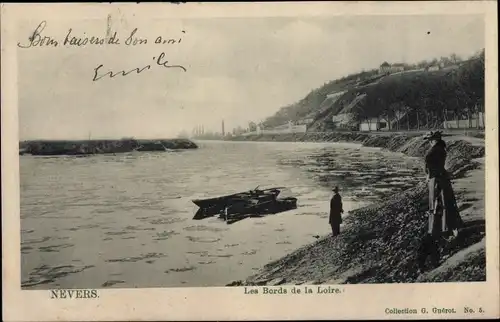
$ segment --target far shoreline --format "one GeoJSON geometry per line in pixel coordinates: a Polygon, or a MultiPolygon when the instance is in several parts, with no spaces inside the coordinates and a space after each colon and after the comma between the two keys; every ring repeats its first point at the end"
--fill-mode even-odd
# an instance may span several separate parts
{"type": "Polygon", "coordinates": [[[19,155],[30,154],[35,156],[44,155],[62,155],[87,156],[99,154],[116,153],[124,153],[136,151],[145,152],[177,150],[190,149],[197,149],[198,147],[194,142],[188,139],[181,138],[171,139],[147,139],[124,138],[117,140],[110,139],[104,140],[93,139],[83,140],[28,140],[19,142],[19,155]]]}
{"type": "MultiPolygon", "coordinates": [[[[192,140],[203,141],[257,142],[311,142],[324,143],[331,142],[358,143],[367,146],[366,144],[374,144],[367,141],[367,139],[383,138],[400,137],[412,138],[424,136],[429,130],[411,130],[409,131],[335,131],[323,132],[285,133],[273,134],[251,134],[220,137],[193,137],[192,140]]],[[[448,130],[438,129],[442,132],[443,138],[452,137],[471,138],[471,140],[485,140],[485,131],[478,129],[468,129],[467,131],[459,130],[448,130]]]]}

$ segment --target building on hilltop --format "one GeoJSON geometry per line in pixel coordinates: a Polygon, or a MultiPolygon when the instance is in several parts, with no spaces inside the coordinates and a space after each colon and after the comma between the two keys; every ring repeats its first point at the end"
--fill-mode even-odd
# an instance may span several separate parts
{"type": "Polygon", "coordinates": [[[479,112],[477,117],[475,117],[468,119],[451,120],[445,121],[443,123],[443,128],[446,129],[470,129],[475,128],[484,129],[485,125],[484,120],[484,114],[480,112],[479,112]]]}
{"type": "Polygon", "coordinates": [[[437,71],[443,69],[445,67],[443,62],[440,62],[438,63],[426,66],[425,69],[425,71],[437,71]]]}
{"type": "Polygon", "coordinates": [[[384,62],[380,65],[379,69],[380,73],[384,73],[390,69],[390,64],[388,62],[384,62]]]}
{"type": "Polygon", "coordinates": [[[359,123],[359,131],[376,131],[387,130],[387,123],[379,118],[371,118],[359,123]]]}
{"type": "Polygon", "coordinates": [[[307,125],[296,125],[291,121],[289,121],[285,124],[284,124],[277,126],[273,128],[264,129],[261,124],[257,125],[255,130],[244,133],[241,135],[245,136],[257,134],[257,135],[266,134],[278,134],[301,133],[305,133],[307,130],[307,125]]]}
{"type": "Polygon", "coordinates": [[[298,125],[310,125],[314,120],[314,118],[312,117],[306,117],[306,118],[298,120],[295,122],[297,126],[298,125]]]}
{"type": "Polygon", "coordinates": [[[293,123],[292,121],[288,121],[284,124],[283,124],[276,126],[273,128],[271,129],[276,130],[288,130],[293,127],[293,123]]]}
{"type": "Polygon", "coordinates": [[[404,71],[405,67],[405,65],[401,63],[390,64],[386,62],[385,62],[381,64],[379,68],[379,74],[390,74],[404,71]]]}
{"type": "Polygon", "coordinates": [[[352,127],[353,117],[351,113],[340,113],[332,116],[332,121],[334,129],[351,129],[352,127]]]}
{"type": "Polygon", "coordinates": [[[399,130],[403,128],[407,128],[408,123],[402,124],[409,116],[409,109],[400,103],[392,103],[401,105],[396,114],[389,119],[381,115],[378,117],[366,119],[360,122],[359,123],[359,131],[382,131],[399,130]]]}
{"type": "Polygon", "coordinates": [[[432,65],[434,66],[427,66],[425,70],[428,71],[436,71],[441,69],[440,66],[436,65],[432,65]]]}

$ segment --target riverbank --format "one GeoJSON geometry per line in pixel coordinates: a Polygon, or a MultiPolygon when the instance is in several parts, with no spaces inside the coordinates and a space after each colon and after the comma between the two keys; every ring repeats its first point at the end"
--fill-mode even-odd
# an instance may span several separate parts
{"type": "MultiPolygon", "coordinates": [[[[425,215],[428,205],[427,188],[425,182],[376,204],[353,211],[345,219],[341,234],[334,239],[329,234],[318,240],[266,265],[256,274],[243,281],[231,282],[228,286],[250,285],[321,284],[390,283],[476,281],[484,281],[486,277],[484,186],[484,140],[457,136],[444,137],[448,147],[447,168],[452,176],[458,204],[465,226],[458,239],[443,249],[441,266],[418,276],[415,257],[421,236],[425,233],[427,221],[425,215]]],[[[356,142],[371,147],[378,147],[416,157],[424,157],[429,145],[423,140],[421,135],[410,134],[390,135],[373,135],[361,133],[333,133],[321,136],[316,134],[284,135],[269,137],[262,136],[244,139],[255,141],[324,141],[334,142],[345,141],[356,142]]]]}
{"type": "Polygon", "coordinates": [[[46,155],[87,155],[111,153],[123,153],[135,151],[143,151],[147,152],[175,150],[182,149],[196,149],[197,145],[189,139],[172,139],[150,140],[120,139],[122,140],[82,140],[78,141],[60,140],[41,140],[23,141],[19,143],[19,154],[46,155]]]}

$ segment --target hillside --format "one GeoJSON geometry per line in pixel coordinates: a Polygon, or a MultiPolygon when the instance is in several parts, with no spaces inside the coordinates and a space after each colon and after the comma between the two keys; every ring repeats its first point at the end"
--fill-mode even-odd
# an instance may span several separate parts
{"type": "Polygon", "coordinates": [[[266,127],[273,127],[285,123],[290,120],[296,122],[307,118],[314,120],[309,126],[309,131],[320,131],[331,130],[339,127],[331,118],[337,115],[348,115],[353,124],[344,121],[343,127],[349,129],[356,128],[356,124],[374,118],[384,121],[393,129],[435,128],[440,126],[443,121],[454,119],[468,119],[480,112],[484,112],[484,51],[472,59],[433,71],[426,71],[425,69],[409,70],[388,75],[379,75],[378,69],[351,75],[347,77],[329,82],[311,92],[303,99],[298,102],[282,108],[274,115],[266,119],[262,124],[266,127]],[[345,91],[338,99],[328,102],[328,94],[345,91]],[[355,101],[360,95],[364,95],[363,99],[355,101]]]}
{"type": "MultiPolygon", "coordinates": [[[[387,121],[391,118],[395,118],[398,111],[393,109],[399,105],[416,106],[420,103],[419,100],[425,93],[430,93],[433,88],[438,89],[441,83],[451,82],[453,75],[458,70],[454,69],[445,69],[431,72],[423,71],[409,71],[401,73],[389,75],[375,79],[374,81],[363,86],[353,86],[349,87],[347,92],[324,113],[318,113],[310,127],[311,130],[319,131],[332,129],[335,127],[329,121],[334,115],[345,114],[352,114],[351,118],[354,123],[370,118],[379,118],[387,121]],[[358,97],[362,97],[362,100],[357,100],[358,97]],[[421,97],[414,97],[415,94],[421,97]]],[[[432,124],[428,127],[434,127],[432,124]]],[[[433,108],[436,106],[432,104],[433,108]]]]}
{"type": "Polygon", "coordinates": [[[368,79],[378,74],[378,70],[371,70],[352,75],[336,80],[331,81],[318,88],[313,90],[300,101],[290,105],[283,107],[276,113],[272,116],[266,119],[263,123],[265,127],[274,127],[285,123],[289,121],[297,121],[310,116],[314,118],[316,113],[320,108],[321,104],[326,100],[328,94],[349,89],[355,86],[358,81],[368,79]]]}

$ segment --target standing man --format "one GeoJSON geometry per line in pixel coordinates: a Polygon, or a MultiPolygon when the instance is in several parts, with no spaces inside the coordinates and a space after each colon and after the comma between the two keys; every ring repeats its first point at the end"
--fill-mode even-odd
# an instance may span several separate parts
{"type": "Polygon", "coordinates": [[[330,211],[329,222],[332,228],[332,233],[333,237],[337,236],[340,232],[340,225],[342,222],[342,218],[341,214],[344,212],[343,209],[342,201],[341,197],[338,193],[339,190],[337,186],[333,189],[334,193],[335,193],[330,202],[330,211]]]}

